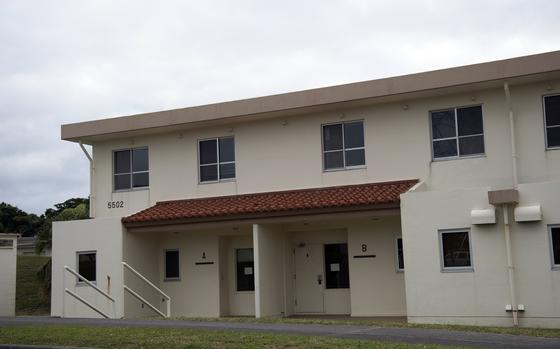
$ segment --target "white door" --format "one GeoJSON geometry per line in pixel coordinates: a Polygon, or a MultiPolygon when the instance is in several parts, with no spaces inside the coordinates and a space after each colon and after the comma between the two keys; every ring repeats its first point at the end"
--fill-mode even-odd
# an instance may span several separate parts
{"type": "Polygon", "coordinates": [[[324,293],[323,252],[323,245],[317,244],[307,244],[295,247],[295,272],[296,276],[295,280],[296,288],[296,313],[324,313],[324,293]]]}

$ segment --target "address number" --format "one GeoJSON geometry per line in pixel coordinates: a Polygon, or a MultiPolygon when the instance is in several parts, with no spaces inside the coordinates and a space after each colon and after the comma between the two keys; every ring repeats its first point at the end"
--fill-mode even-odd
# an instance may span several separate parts
{"type": "Polygon", "coordinates": [[[112,202],[108,202],[107,205],[108,209],[121,208],[125,207],[124,206],[124,202],[122,201],[110,201],[112,202]]]}

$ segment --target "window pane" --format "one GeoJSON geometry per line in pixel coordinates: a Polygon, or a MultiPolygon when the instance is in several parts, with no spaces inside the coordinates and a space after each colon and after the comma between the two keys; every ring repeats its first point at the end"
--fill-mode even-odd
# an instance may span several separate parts
{"type": "Polygon", "coordinates": [[[149,173],[145,172],[147,173],[137,173],[133,174],[133,187],[136,188],[141,187],[145,187],[149,186],[149,173]]]}
{"type": "Polygon", "coordinates": [[[131,188],[131,178],[130,174],[126,174],[124,175],[115,175],[114,178],[114,190],[118,190],[129,189],[131,188]]]}
{"type": "Polygon", "coordinates": [[[556,265],[560,265],[560,227],[553,227],[555,228],[551,228],[551,233],[552,247],[554,263],[556,265]]]}
{"type": "Polygon", "coordinates": [[[215,139],[211,140],[200,141],[199,145],[200,149],[200,155],[199,153],[200,160],[200,164],[206,164],[217,163],[217,142],[215,139]]]}
{"type": "Polygon", "coordinates": [[[177,250],[169,250],[165,252],[165,278],[168,279],[175,278],[179,278],[179,251],[177,250]]]}
{"type": "Polygon", "coordinates": [[[236,249],[236,263],[237,285],[237,291],[254,291],[254,270],[253,253],[253,249],[251,248],[249,249],[236,249]]]}
{"type": "Polygon", "coordinates": [[[400,270],[404,269],[404,258],[403,247],[402,238],[398,238],[397,241],[397,249],[398,265],[398,269],[400,270]]]}
{"type": "Polygon", "coordinates": [[[460,108],[457,109],[457,119],[459,136],[471,135],[475,134],[479,134],[483,133],[483,132],[482,106],[475,106],[474,107],[460,108]]]}
{"type": "Polygon", "coordinates": [[[324,244],[325,260],[326,284],[326,289],[349,288],[348,256],[347,244],[324,244]]]}
{"type": "Polygon", "coordinates": [[[481,136],[472,136],[461,138],[459,138],[459,151],[461,156],[479,154],[484,154],[484,136],[480,135],[481,136]]]}
{"type": "Polygon", "coordinates": [[[457,144],[455,139],[451,139],[449,140],[437,141],[433,141],[433,148],[434,158],[440,158],[444,157],[457,156],[457,144]]]}
{"type": "Polygon", "coordinates": [[[331,169],[342,168],[344,167],[343,152],[341,151],[336,151],[338,152],[334,152],[324,153],[324,169],[331,169]]]}
{"type": "Polygon", "coordinates": [[[129,173],[131,172],[130,161],[130,150],[126,150],[122,151],[115,151],[114,154],[114,172],[115,174],[124,173],[129,173]]]}
{"type": "Polygon", "coordinates": [[[555,127],[551,128],[547,128],[546,132],[547,134],[547,146],[550,147],[560,147],[560,127],[555,127]]]}
{"type": "Polygon", "coordinates": [[[89,281],[96,281],[96,253],[78,253],[78,268],[77,272],[89,281]]]}
{"type": "Polygon", "coordinates": [[[364,149],[360,149],[358,150],[354,150],[346,151],[346,166],[357,166],[364,165],[365,163],[365,153],[364,149]]]}
{"type": "Polygon", "coordinates": [[[235,178],[235,163],[232,163],[228,164],[220,164],[220,179],[231,179],[235,178]]]}
{"type": "Polygon", "coordinates": [[[218,166],[216,165],[208,165],[204,166],[200,166],[200,180],[201,182],[210,181],[214,181],[218,180],[218,166]]]}
{"type": "Polygon", "coordinates": [[[233,137],[229,137],[227,138],[223,138],[219,139],[219,161],[222,162],[226,162],[235,161],[234,146],[234,139],[233,137]]]}
{"type": "Polygon", "coordinates": [[[444,267],[471,267],[468,232],[447,232],[442,234],[442,241],[443,253],[444,267]]]}
{"type": "Polygon", "coordinates": [[[364,146],[364,141],[363,122],[358,122],[344,123],[344,138],[345,148],[355,148],[364,146]]]}
{"type": "Polygon", "coordinates": [[[337,150],[342,149],[342,124],[336,124],[334,125],[327,125],[323,126],[323,146],[325,151],[332,150],[337,150]]]}
{"type": "Polygon", "coordinates": [[[133,171],[148,171],[149,166],[148,159],[148,149],[134,149],[133,152],[133,161],[132,159],[133,165],[133,171]]]}
{"type": "Polygon", "coordinates": [[[453,108],[450,110],[433,112],[431,113],[432,131],[432,135],[433,139],[452,137],[456,137],[455,117],[453,108]]]}
{"type": "Polygon", "coordinates": [[[560,94],[555,96],[549,96],[545,97],[545,106],[546,124],[547,126],[560,125],[560,94]]]}

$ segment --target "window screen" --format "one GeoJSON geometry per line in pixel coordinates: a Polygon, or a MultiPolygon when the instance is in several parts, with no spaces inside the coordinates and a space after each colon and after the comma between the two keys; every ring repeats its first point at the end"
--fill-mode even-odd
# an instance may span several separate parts
{"type": "Polygon", "coordinates": [[[248,248],[246,249],[236,249],[236,257],[237,291],[254,291],[254,273],[253,248],[248,248]]]}
{"type": "Polygon", "coordinates": [[[234,137],[224,137],[222,138],[209,139],[199,141],[199,170],[200,182],[210,182],[235,178],[235,154],[234,137]]]}
{"type": "Polygon", "coordinates": [[[91,282],[96,282],[96,252],[78,252],[77,255],[77,272],[86,279],[91,282]]]}
{"type": "Polygon", "coordinates": [[[560,95],[555,95],[553,96],[545,96],[544,99],[545,118],[546,138],[546,144],[548,148],[560,147],[560,95]]]}
{"type": "Polygon", "coordinates": [[[347,244],[326,244],[324,247],[326,281],[326,288],[328,289],[349,288],[348,252],[347,244]]]}
{"type": "Polygon", "coordinates": [[[138,149],[133,149],[114,151],[113,156],[113,162],[114,190],[126,190],[134,188],[149,187],[149,169],[148,148],[136,148],[138,149]]]}
{"type": "Polygon", "coordinates": [[[471,106],[431,112],[432,151],[434,159],[459,157],[485,154],[483,126],[482,106],[471,106]]]}
{"type": "Polygon", "coordinates": [[[165,250],[165,279],[177,279],[180,277],[179,270],[179,250],[165,250]]]}
{"type": "Polygon", "coordinates": [[[403,243],[402,238],[397,238],[396,241],[397,262],[397,270],[401,271],[404,270],[404,262],[403,243]]]}
{"type": "Polygon", "coordinates": [[[443,268],[467,268],[472,267],[471,258],[469,236],[468,231],[449,231],[445,232],[441,232],[441,242],[442,254],[443,268]]]}
{"type": "Polygon", "coordinates": [[[551,245],[553,264],[555,266],[560,266],[560,226],[556,226],[558,227],[552,227],[550,228],[551,240],[551,245]]]}
{"type": "Polygon", "coordinates": [[[324,170],[337,169],[365,165],[365,153],[363,121],[351,121],[342,123],[323,125],[322,129],[323,145],[323,166],[324,170]]]}

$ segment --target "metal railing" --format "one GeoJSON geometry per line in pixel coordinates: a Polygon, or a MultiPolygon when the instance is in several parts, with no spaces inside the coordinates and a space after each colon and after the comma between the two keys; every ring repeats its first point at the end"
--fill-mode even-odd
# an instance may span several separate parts
{"type": "Polygon", "coordinates": [[[166,313],[164,313],[148,302],[147,300],[131,289],[125,284],[123,284],[124,290],[128,292],[133,296],[139,300],[144,304],[145,304],[159,315],[165,318],[169,318],[170,316],[171,305],[171,301],[170,297],[161,290],[145,277],[125,262],[122,262],[123,268],[127,269],[147,284],[162,296],[164,301],[166,302],[166,313]]]}
{"type": "MultiPolygon", "coordinates": [[[[65,317],[65,299],[64,295],[68,294],[87,306],[102,316],[106,318],[112,318],[108,314],[102,311],[98,308],[74,292],[66,288],[66,277],[63,275],[63,288],[64,288],[62,308],[62,317],[65,317]]],[[[110,295],[106,292],[102,290],[93,283],[88,280],[73,269],[65,265],[62,272],[67,271],[77,277],[79,281],[83,282],[88,286],[92,288],[106,298],[111,301],[112,306],[114,315],[113,317],[116,318],[116,305],[115,307],[116,300],[110,295]]]]}

